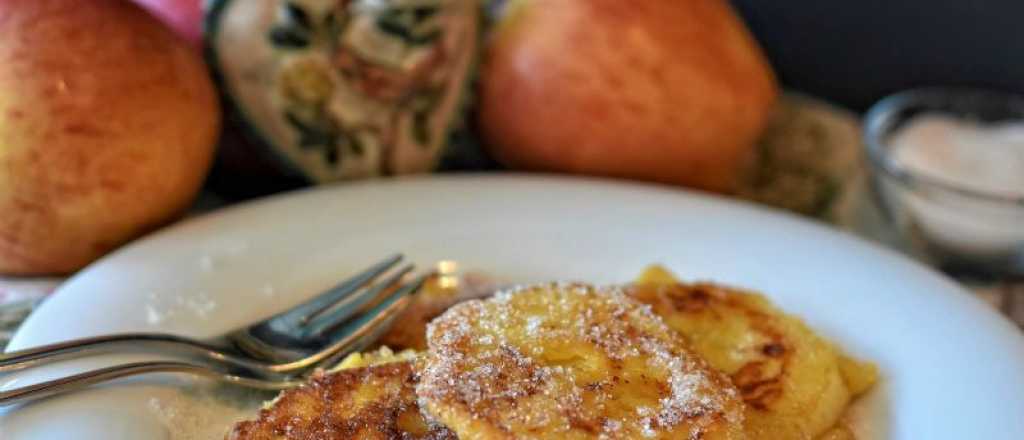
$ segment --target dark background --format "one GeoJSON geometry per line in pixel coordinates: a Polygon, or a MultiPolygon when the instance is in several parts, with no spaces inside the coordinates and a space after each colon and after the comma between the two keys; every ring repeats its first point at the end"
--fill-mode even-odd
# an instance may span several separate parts
{"type": "Polygon", "coordinates": [[[783,83],[789,86],[861,111],[886,94],[911,87],[929,85],[963,85],[988,87],[1024,93],[1024,0],[732,0],[765,49],[783,83]]]}

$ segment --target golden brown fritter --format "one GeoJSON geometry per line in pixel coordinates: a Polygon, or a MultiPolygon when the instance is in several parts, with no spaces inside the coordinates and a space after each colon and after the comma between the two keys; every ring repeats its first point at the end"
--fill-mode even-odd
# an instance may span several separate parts
{"type": "Polygon", "coordinates": [[[730,381],[684,347],[679,337],[645,307],[616,290],[604,290],[581,284],[548,284],[501,293],[490,299],[469,301],[454,306],[428,326],[428,353],[420,361],[421,380],[416,389],[425,409],[464,440],[533,438],[540,439],[745,439],[742,429],[743,405],[730,381]]]}
{"type": "Polygon", "coordinates": [[[378,344],[395,349],[411,349],[421,351],[426,349],[426,328],[429,322],[457,303],[471,299],[476,299],[493,294],[493,283],[479,276],[467,275],[457,279],[455,283],[449,284],[443,283],[443,277],[436,276],[429,279],[419,293],[413,297],[413,301],[405,311],[395,320],[395,324],[382,336],[378,344]]]}
{"type": "Polygon", "coordinates": [[[352,440],[455,440],[455,435],[445,427],[428,422],[419,410],[414,392],[416,377],[411,361],[389,363],[319,375],[299,388],[283,392],[269,407],[260,411],[257,419],[238,423],[228,435],[228,440],[352,440]]]}
{"type": "Polygon", "coordinates": [[[468,296],[459,291],[432,283],[389,340],[403,348],[424,346],[429,338],[430,354],[413,361],[414,351],[395,353],[387,349],[348,357],[342,366],[360,368],[320,376],[302,388],[285,393],[256,420],[238,424],[229,439],[456,439],[456,432],[462,440],[526,438],[671,438],[787,440],[853,439],[852,431],[837,423],[853,397],[867,391],[878,379],[874,366],[848,358],[797,319],[780,311],[761,295],[708,283],[680,284],[671,273],[654,266],[623,292],[580,285],[552,284],[503,293],[494,298],[455,306],[432,324],[429,336],[424,334],[427,320],[468,296]],[[426,416],[450,425],[452,430],[426,421],[426,416]],[[417,385],[417,369],[422,372],[424,383],[417,385]]]}
{"type": "Polygon", "coordinates": [[[676,282],[661,269],[655,268],[642,275],[637,285],[627,288],[627,294],[649,305],[669,326],[683,335],[690,347],[715,368],[729,375],[747,404],[746,430],[749,437],[764,440],[782,439],[793,440],[814,439],[836,425],[853,397],[868,389],[876,379],[875,367],[846,358],[831,344],[818,336],[801,321],[780,311],[761,295],[708,283],[684,284],[676,282]]]}

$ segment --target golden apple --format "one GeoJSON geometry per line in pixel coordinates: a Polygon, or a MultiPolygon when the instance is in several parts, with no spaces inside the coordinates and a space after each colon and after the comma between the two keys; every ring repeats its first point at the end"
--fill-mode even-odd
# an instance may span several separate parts
{"type": "Polygon", "coordinates": [[[733,191],[753,153],[753,144],[765,125],[778,91],[774,76],[759,47],[726,0],[523,0],[513,2],[493,33],[483,66],[478,120],[484,139],[498,160],[513,168],[601,175],[671,183],[724,192],[733,191]]]}
{"type": "Polygon", "coordinates": [[[29,275],[73,272],[132,238],[154,228],[181,212],[192,201],[210,166],[221,121],[216,94],[201,58],[183,41],[132,2],[116,0],[9,0],[0,2],[0,273],[29,275]]]}

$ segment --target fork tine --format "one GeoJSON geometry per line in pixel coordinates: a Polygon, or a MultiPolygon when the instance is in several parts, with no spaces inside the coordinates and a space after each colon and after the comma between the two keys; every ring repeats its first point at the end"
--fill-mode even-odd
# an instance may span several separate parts
{"type": "Polygon", "coordinates": [[[300,337],[301,340],[307,340],[321,336],[325,332],[337,326],[354,315],[360,312],[365,308],[371,309],[390,295],[385,295],[388,290],[399,284],[404,276],[413,270],[414,266],[410,264],[405,266],[384,280],[371,286],[364,291],[350,295],[331,307],[327,308],[316,314],[312,321],[306,323],[300,337]]]}
{"type": "Polygon", "coordinates": [[[397,289],[383,301],[367,313],[363,314],[339,327],[334,331],[334,335],[345,335],[340,340],[321,352],[319,356],[321,360],[316,364],[325,368],[329,368],[353,352],[363,349],[389,328],[389,324],[411,303],[413,295],[417,293],[432,273],[428,273],[419,276],[410,282],[397,289]]]}
{"type": "Polygon", "coordinates": [[[323,310],[328,308],[372,282],[378,277],[396,265],[405,257],[401,254],[395,254],[376,264],[364,271],[346,280],[329,290],[299,305],[268,319],[264,322],[273,321],[283,323],[289,327],[298,327],[323,310]]]}
{"type": "Polygon", "coordinates": [[[312,313],[306,316],[300,321],[300,325],[307,325],[316,320],[325,313],[342,308],[350,307],[353,303],[357,303],[361,305],[366,303],[365,296],[372,293],[371,297],[378,294],[381,286],[391,286],[398,283],[404,275],[411,271],[415,266],[411,264],[407,264],[394,274],[383,281],[375,285],[369,284],[387,272],[380,272],[372,279],[358,288],[357,290],[369,286],[366,292],[360,293],[354,292],[346,296],[338,301],[312,313]]]}
{"type": "Polygon", "coordinates": [[[23,403],[42,398],[66,393],[97,384],[135,375],[155,373],[188,373],[222,381],[227,383],[251,388],[269,390],[283,390],[301,385],[304,381],[301,377],[283,376],[273,378],[257,376],[250,373],[237,373],[224,371],[203,365],[177,361],[146,361],[120,364],[75,374],[30,385],[25,385],[11,389],[0,390],[0,407],[23,403]]]}

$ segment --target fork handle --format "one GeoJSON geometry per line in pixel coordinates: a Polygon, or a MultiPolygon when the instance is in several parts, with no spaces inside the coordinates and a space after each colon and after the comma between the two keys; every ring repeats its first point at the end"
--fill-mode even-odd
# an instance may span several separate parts
{"type": "Polygon", "coordinates": [[[281,390],[300,385],[302,381],[283,377],[279,380],[275,380],[235,375],[222,372],[209,367],[182,362],[170,361],[152,361],[146,362],[127,363],[98,369],[8,390],[0,391],[0,407],[21,403],[78,390],[96,384],[131,376],[154,373],[186,373],[205,377],[236,385],[252,388],[268,390],[281,390]]]}
{"type": "Polygon", "coordinates": [[[155,333],[126,333],[77,339],[12,352],[0,355],[0,373],[22,370],[41,364],[107,353],[120,346],[129,346],[133,352],[153,352],[166,353],[168,347],[175,349],[183,354],[215,361],[234,366],[261,372],[269,372],[267,364],[261,362],[227,353],[217,347],[191,339],[169,334],[155,333]]]}

